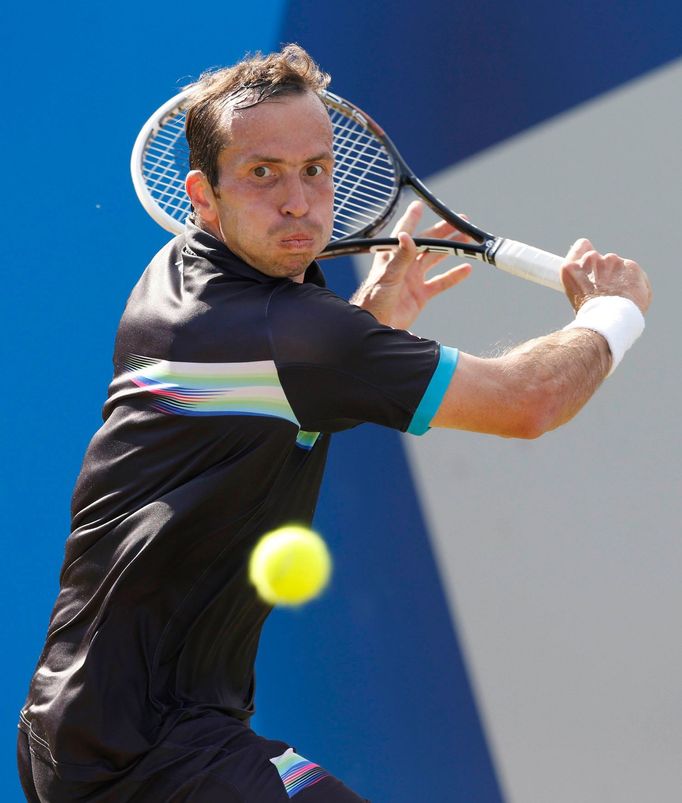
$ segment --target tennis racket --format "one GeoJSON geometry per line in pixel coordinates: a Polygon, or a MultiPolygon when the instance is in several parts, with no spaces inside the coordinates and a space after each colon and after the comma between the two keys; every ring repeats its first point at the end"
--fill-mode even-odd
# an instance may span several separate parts
{"type": "MultiPolygon", "coordinates": [[[[375,236],[387,223],[396,209],[403,189],[408,187],[439,216],[471,239],[467,242],[444,239],[414,238],[418,250],[437,252],[477,259],[520,277],[562,292],[563,286],[560,277],[561,257],[520,242],[492,235],[456,214],[433,194],[408,166],[388,136],[372,118],[350,102],[326,90],[322,95],[329,112],[333,130],[334,170],[334,225],[331,240],[319,258],[393,249],[399,244],[397,238],[379,238],[375,236]]],[[[132,180],[139,199],[146,210],[162,227],[175,234],[180,233],[192,206],[185,190],[185,177],[189,169],[189,155],[184,133],[185,113],[191,100],[192,86],[163,104],[143,126],[134,145],[131,160],[132,180]]]]}

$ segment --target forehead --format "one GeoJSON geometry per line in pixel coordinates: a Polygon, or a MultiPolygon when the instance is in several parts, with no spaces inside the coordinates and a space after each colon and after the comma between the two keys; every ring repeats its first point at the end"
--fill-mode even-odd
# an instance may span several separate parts
{"type": "Polygon", "coordinates": [[[226,130],[228,143],[226,150],[254,151],[265,153],[262,148],[294,149],[312,147],[331,149],[332,137],[331,121],[324,105],[320,98],[312,92],[306,92],[301,94],[287,95],[280,98],[269,99],[250,108],[224,111],[223,122],[226,130]]]}

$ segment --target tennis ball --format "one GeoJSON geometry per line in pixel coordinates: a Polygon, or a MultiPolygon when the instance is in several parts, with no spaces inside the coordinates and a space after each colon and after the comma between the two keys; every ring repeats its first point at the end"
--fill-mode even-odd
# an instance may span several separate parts
{"type": "Polygon", "coordinates": [[[299,526],[286,526],[264,535],[253,549],[249,564],[249,577],[262,599],[272,605],[297,606],[309,601],[321,593],[327,584],[331,575],[332,563],[328,549],[323,539],[312,530],[299,526]]]}

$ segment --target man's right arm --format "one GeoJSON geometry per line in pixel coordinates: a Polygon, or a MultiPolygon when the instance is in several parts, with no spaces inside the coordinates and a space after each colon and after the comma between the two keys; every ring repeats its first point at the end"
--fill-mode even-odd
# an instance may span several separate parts
{"type": "MultiPolygon", "coordinates": [[[[586,404],[611,369],[612,355],[606,337],[582,324],[579,316],[574,326],[525,343],[500,358],[484,359],[461,353],[456,370],[439,408],[430,425],[494,434],[506,437],[534,438],[567,422],[586,404]]],[[[646,275],[636,263],[611,254],[599,255],[587,240],[579,240],[568,253],[562,275],[567,295],[577,313],[591,297],[616,296],[631,300],[643,314],[649,308],[651,289],[646,275]]]]}

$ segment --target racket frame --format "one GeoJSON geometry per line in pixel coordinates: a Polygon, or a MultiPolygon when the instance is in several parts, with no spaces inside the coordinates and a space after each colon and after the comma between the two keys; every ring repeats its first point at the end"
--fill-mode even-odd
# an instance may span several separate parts
{"type": "Polygon", "coordinates": [[[323,95],[327,106],[354,120],[379,141],[392,161],[397,179],[396,190],[386,208],[374,223],[354,233],[330,242],[321,253],[319,258],[333,257],[347,254],[391,250],[398,246],[397,238],[374,238],[373,236],[385,226],[394,213],[404,188],[409,186],[436,215],[457,228],[460,233],[467,235],[474,240],[473,244],[429,238],[414,238],[419,250],[447,253],[460,256],[477,258],[494,265],[494,253],[503,238],[497,238],[453,212],[447,205],[434,195],[410,168],[385,130],[370,116],[352,103],[327,90],[323,95]]]}
{"type": "Polygon", "coordinates": [[[178,116],[188,105],[192,91],[190,87],[173,96],[154,112],[145,123],[137,136],[132,150],[130,166],[132,181],[139,200],[143,207],[152,218],[166,230],[176,235],[184,231],[184,223],[171,215],[156,201],[145,179],[144,166],[145,155],[151,143],[169,120],[178,116]]]}
{"type": "MultiPolygon", "coordinates": [[[[454,212],[431,192],[409,167],[390,138],[379,124],[357,106],[326,89],[320,95],[327,108],[351,120],[379,142],[395,175],[391,190],[371,221],[347,234],[333,238],[317,258],[322,259],[343,255],[392,250],[400,244],[396,237],[376,238],[375,234],[385,226],[395,212],[404,187],[410,187],[434,213],[473,241],[465,242],[453,240],[414,237],[417,250],[446,253],[460,257],[479,260],[526,279],[563,292],[563,286],[560,277],[562,258],[525,244],[490,234],[454,212]]],[[[154,196],[148,185],[144,166],[146,152],[167,123],[181,114],[187,107],[194,89],[191,85],[171,98],[154,112],[142,127],[134,143],[131,158],[131,174],[134,187],[141,203],[150,216],[166,230],[177,235],[183,231],[184,222],[166,211],[154,196]]],[[[343,177],[336,186],[343,185],[343,177]]],[[[186,198],[189,213],[191,206],[186,198]]]]}

